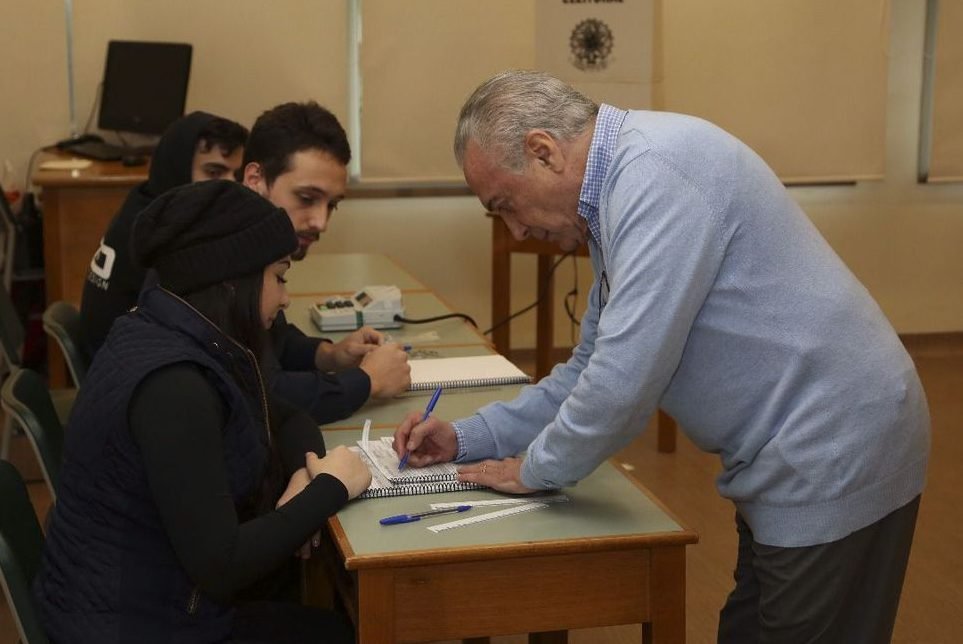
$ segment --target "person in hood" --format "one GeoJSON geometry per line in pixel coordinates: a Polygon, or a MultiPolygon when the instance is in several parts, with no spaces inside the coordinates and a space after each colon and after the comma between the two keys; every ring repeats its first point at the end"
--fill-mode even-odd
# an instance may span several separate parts
{"type": "Polygon", "coordinates": [[[87,351],[91,356],[99,349],[115,319],[135,305],[146,276],[146,270],[131,262],[129,246],[135,216],[163,193],[175,187],[212,179],[235,179],[235,173],[240,167],[248,131],[245,127],[231,120],[201,111],[195,111],[173,122],[163,134],[153,155],[148,179],[131,190],[121,208],[111,221],[99,247],[92,258],[82,294],[81,307],[82,327],[87,351]]]}

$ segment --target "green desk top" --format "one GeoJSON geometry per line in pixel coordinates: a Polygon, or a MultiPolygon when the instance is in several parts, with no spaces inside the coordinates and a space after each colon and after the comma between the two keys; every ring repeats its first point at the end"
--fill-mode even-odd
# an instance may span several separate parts
{"type": "MultiPolygon", "coordinates": [[[[447,345],[476,345],[480,347],[487,346],[487,341],[460,318],[450,318],[445,320],[422,324],[405,324],[395,329],[384,329],[395,341],[410,344],[419,349],[427,349],[447,345]]],[[[324,301],[325,297],[308,295],[291,295],[291,302],[285,313],[286,319],[307,335],[315,337],[325,337],[337,341],[345,336],[347,332],[320,331],[310,317],[310,306],[324,301]]],[[[407,318],[422,319],[447,314],[451,312],[443,302],[430,292],[402,293],[407,318]]],[[[475,349],[475,353],[488,353],[488,351],[475,349]]]]}
{"type": "MultiPolygon", "coordinates": [[[[349,418],[324,425],[324,429],[361,429],[365,419],[371,419],[373,427],[393,430],[411,410],[423,412],[433,391],[424,391],[411,393],[386,401],[371,400],[349,418]]],[[[434,410],[434,415],[444,420],[455,420],[469,416],[479,408],[491,402],[514,399],[521,390],[522,384],[509,386],[457,389],[448,389],[443,392],[434,410]]]]}
{"type": "MultiPolygon", "coordinates": [[[[429,550],[485,547],[486,558],[498,554],[492,547],[572,540],[593,540],[611,538],[649,538],[677,532],[681,541],[695,542],[695,535],[685,530],[658,506],[637,484],[622,473],[609,461],[576,486],[561,491],[571,499],[567,502],[552,503],[546,508],[434,533],[428,527],[502,509],[510,506],[479,506],[467,512],[429,517],[417,522],[381,527],[378,519],[393,515],[427,510],[432,503],[503,498],[499,493],[481,490],[425,495],[353,500],[337,516],[355,556],[360,558],[399,553],[411,553],[429,550]]],[[[360,432],[325,432],[327,445],[352,444],[360,438],[360,432]]],[[[391,434],[386,431],[372,431],[372,437],[391,434]]]]}
{"type": "Polygon", "coordinates": [[[295,262],[287,273],[287,290],[291,295],[306,294],[350,294],[368,285],[396,285],[402,290],[427,290],[425,286],[385,255],[358,253],[317,253],[306,256],[303,260],[295,262]]]}

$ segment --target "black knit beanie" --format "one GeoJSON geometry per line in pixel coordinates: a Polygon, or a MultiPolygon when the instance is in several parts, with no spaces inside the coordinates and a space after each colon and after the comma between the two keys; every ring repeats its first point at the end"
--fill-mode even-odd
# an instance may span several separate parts
{"type": "Polygon", "coordinates": [[[187,294],[228,279],[242,277],[264,269],[268,265],[294,252],[298,246],[298,239],[287,214],[250,189],[231,181],[211,180],[181,186],[165,192],[138,214],[131,238],[131,251],[135,262],[142,267],[156,269],[161,285],[178,294],[187,294]]]}

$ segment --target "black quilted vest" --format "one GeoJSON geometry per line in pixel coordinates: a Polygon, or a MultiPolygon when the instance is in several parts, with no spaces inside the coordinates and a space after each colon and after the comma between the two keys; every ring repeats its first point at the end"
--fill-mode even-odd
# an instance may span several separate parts
{"type": "Polygon", "coordinates": [[[173,552],[152,499],[140,453],[127,427],[127,411],[134,388],[150,373],[172,363],[187,362],[198,364],[225,401],[229,414],[223,435],[224,455],[232,495],[239,510],[249,507],[267,466],[269,450],[263,389],[253,357],[187,304],[161,288],[145,290],[135,312],[118,318],[93,363],[75,403],[65,434],[64,465],[44,551],[43,564],[33,587],[48,632],[54,642],[159,642],[217,642],[229,636],[233,619],[232,608],[214,603],[196,589],[173,552]]]}

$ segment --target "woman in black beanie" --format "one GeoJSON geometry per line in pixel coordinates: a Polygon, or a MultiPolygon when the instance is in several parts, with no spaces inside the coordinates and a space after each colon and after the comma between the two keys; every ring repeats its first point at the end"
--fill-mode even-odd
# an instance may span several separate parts
{"type": "Polygon", "coordinates": [[[158,285],[143,291],[135,312],[117,319],[92,365],[66,427],[61,481],[34,590],[48,634],[54,642],[352,642],[352,630],[336,615],[293,603],[236,602],[236,593],[279,568],[323,526],[325,519],[367,488],[371,475],[357,456],[342,447],[325,454],[316,425],[305,415],[268,400],[257,362],[264,331],[288,302],[283,279],[298,241],[287,214],[248,189],[228,181],[210,181],[177,188],[161,196],[138,216],[130,246],[136,262],[157,272],[158,285]]]}

